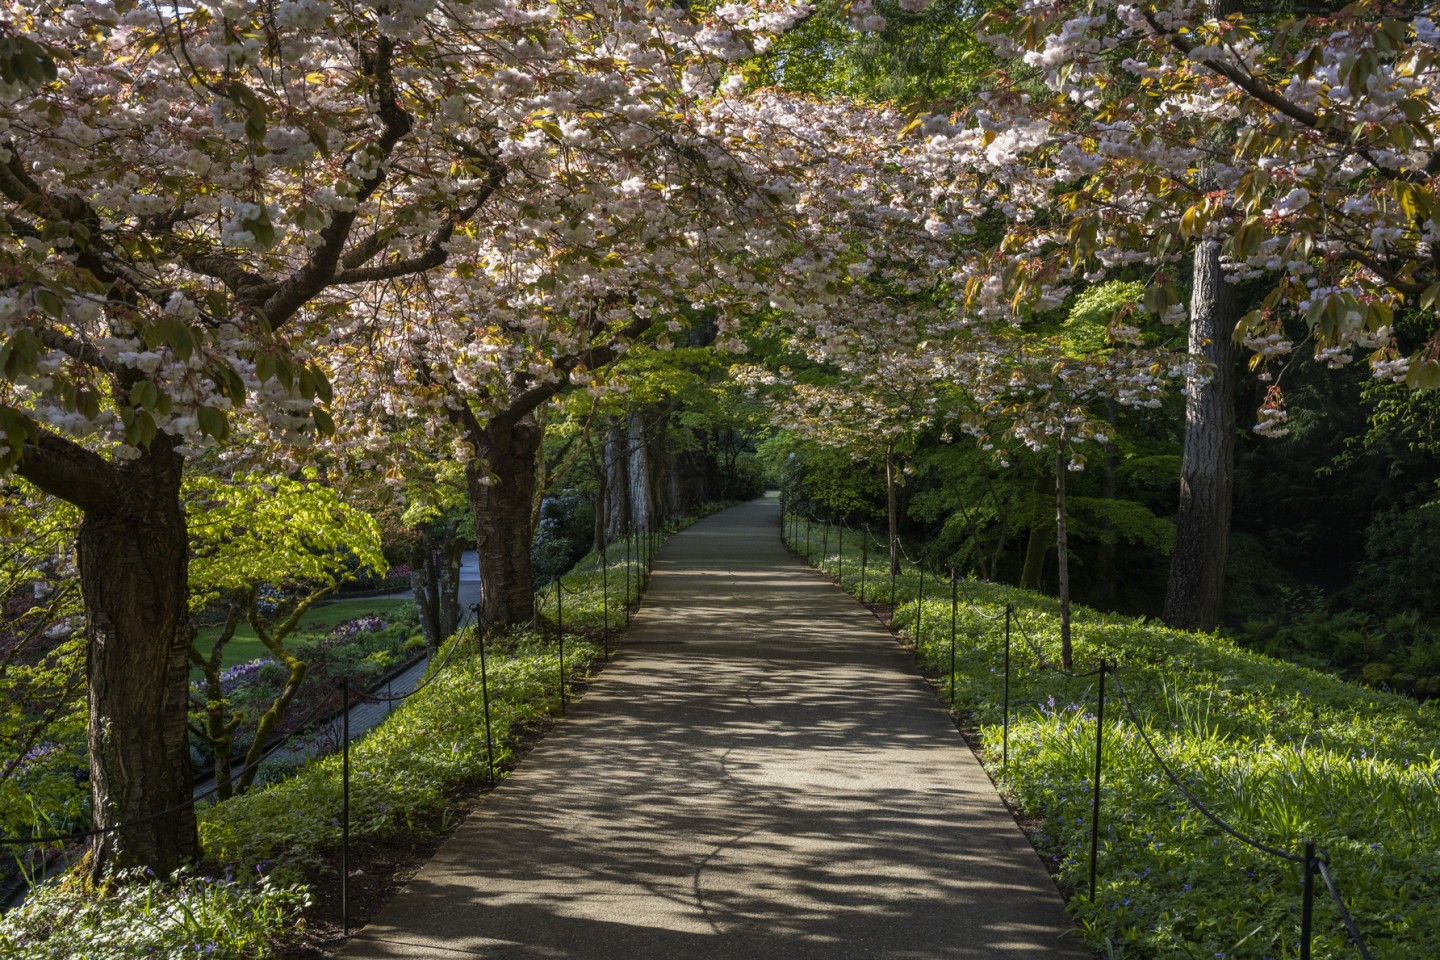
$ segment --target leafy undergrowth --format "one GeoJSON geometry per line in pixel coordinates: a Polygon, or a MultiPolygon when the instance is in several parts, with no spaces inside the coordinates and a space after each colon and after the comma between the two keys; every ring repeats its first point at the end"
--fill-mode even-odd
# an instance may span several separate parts
{"type": "MultiPolygon", "coordinates": [[[[26,907],[0,917],[0,956],[22,960],[85,960],[114,957],[173,957],[262,958],[303,939],[306,913],[313,897],[336,887],[341,841],[341,758],[334,755],[308,763],[291,777],[197,812],[206,863],[213,876],[188,875],[167,881],[133,877],[92,890],[71,882],[42,890],[26,907]]],[[[351,744],[350,835],[358,849],[415,849],[417,840],[434,839],[451,829],[491,774],[482,700],[480,652],[475,630],[466,628],[448,642],[434,659],[425,683],[372,732],[351,744]]],[[[504,778],[523,743],[548,724],[560,710],[560,647],[555,638],[554,586],[539,593],[540,630],[521,628],[490,639],[485,646],[495,773],[504,778]]],[[[614,644],[643,588],[649,551],[659,546],[660,538],[632,540],[628,577],[624,541],[612,545],[605,563],[592,553],[561,578],[566,685],[584,684],[607,641],[614,644]]]]}
{"type": "MultiPolygon", "coordinates": [[[[1275,848],[1297,853],[1314,840],[1375,960],[1434,956],[1440,924],[1440,710],[1241,649],[1221,637],[1176,631],[1140,620],[1079,609],[1075,612],[1075,673],[1111,662],[1135,712],[1133,717],[1107,677],[1098,888],[1093,904],[1087,895],[1097,679],[1071,679],[1043,666],[1024,638],[1029,636],[1050,662],[1059,660],[1058,611],[1055,599],[998,585],[965,581],[956,601],[955,707],[975,719],[991,774],[1025,812],[1044,819],[1036,844],[1055,867],[1090,946],[1114,958],[1287,958],[1299,956],[1301,868],[1225,835],[1193,807],[1167,778],[1139,735],[1142,727],[1172,770],[1197,798],[1236,829],[1275,848]],[[1001,764],[1005,605],[1014,604],[1009,764],[1001,764]]],[[[949,694],[951,591],[949,582],[927,574],[925,602],[917,604],[919,576],[908,564],[896,582],[893,628],[913,639],[919,633],[919,654],[940,677],[941,695],[949,694]]],[[[1359,957],[1322,882],[1315,897],[1315,958],[1359,957]]],[[[833,531],[824,558],[818,530],[807,552],[802,529],[799,550],[833,577],[841,570],[833,531]]],[[[866,566],[865,600],[879,605],[890,600],[890,580],[882,562],[866,566]]],[[[861,573],[859,537],[847,534],[842,586],[858,595],[861,573]]]]}
{"type": "MultiPolygon", "coordinates": [[[[350,749],[350,836],[358,841],[385,838],[401,832],[444,828],[454,792],[487,779],[490,765],[481,696],[481,661],[473,629],[453,638],[436,658],[428,686],[398,705],[390,718],[350,749]]],[[[266,864],[270,872],[311,875],[334,869],[334,854],[341,842],[341,756],[335,754],[312,763],[290,779],[199,812],[200,837],[207,857],[223,863],[266,864]]],[[[523,629],[487,647],[486,668],[497,775],[507,767],[517,730],[559,711],[559,649],[553,638],[523,629]]],[[[566,642],[566,669],[570,679],[582,679],[601,651],[587,641],[571,636],[566,642]]]]}
{"type": "Polygon", "coordinates": [[[40,889],[22,906],[6,914],[0,924],[0,955],[10,960],[50,960],[57,957],[82,957],[88,960],[131,960],[138,957],[202,957],[217,960],[245,960],[264,956],[270,945],[288,929],[309,901],[303,887],[279,885],[267,879],[242,883],[230,878],[182,874],[163,882],[139,873],[117,877],[117,881],[98,891],[74,880],[40,889]]]}

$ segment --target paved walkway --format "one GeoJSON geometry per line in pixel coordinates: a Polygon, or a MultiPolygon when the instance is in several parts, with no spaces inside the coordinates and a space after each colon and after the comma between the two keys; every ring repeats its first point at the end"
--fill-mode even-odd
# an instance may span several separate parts
{"type": "Polygon", "coordinates": [[[510,960],[925,960],[944,958],[1086,958],[1051,880],[944,711],[896,643],[868,612],[789,556],[780,545],[778,503],[763,499],[711,517],[672,539],[659,556],[651,590],[618,658],[557,728],[340,956],[349,960],[483,957],[510,960]]]}

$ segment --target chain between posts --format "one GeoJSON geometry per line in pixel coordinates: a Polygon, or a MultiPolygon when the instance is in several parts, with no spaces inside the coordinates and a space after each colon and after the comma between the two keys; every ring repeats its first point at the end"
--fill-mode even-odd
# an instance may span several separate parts
{"type": "MultiPolygon", "coordinates": [[[[1040,667],[1073,679],[1097,678],[1097,700],[1094,761],[1091,787],[1092,799],[1089,860],[1089,899],[1095,903],[1098,883],[1098,853],[1103,781],[1105,714],[1107,676],[1148,753],[1153,757],[1165,777],[1199,813],[1229,836],[1258,851],[1298,865],[1302,868],[1302,919],[1300,935],[1300,960],[1309,960],[1311,952],[1315,879],[1318,875],[1344,923],[1349,938],[1364,960],[1373,959],[1330,873],[1327,859],[1316,851],[1314,840],[1306,841],[1303,853],[1295,853],[1261,842],[1229,824],[1200,801],[1160,755],[1138,715],[1119,674],[1118,665],[1102,659],[1097,669],[1081,672],[1062,669],[1049,659],[1033,638],[1011,601],[997,614],[985,614],[967,588],[961,585],[952,565],[952,638],[950,696],[953,705],[955,694],[955,636],[959,594],[963,592],[967,606],[984,619],[1004,620],[1004,671],[1002,741],[1002,763],[1008,765],[1011,659],[1011,639],[1016,626],[1040,667]]],[[[919,570],[920,580],[916,616],[916,648],[918,656],[922,635],[925,566],[914,561],[899,543],[894,544],[901,556],[919,570]]],[[[891,566],[891,610],[895,602],[895,571],[891,566]]],[[[862,551],[862,581],[863,585],[868,536],[862,551]]]]}
{"type": "MultiPolygon", "coordinates": [[[[220,789],[218,784],[193,796],[181,803],[130,821],[105,827],[64,833],[24,837],[0,837],[0,846],[28,846],[52,843],[67,843],[85,840],[143,826],[214,798],[220,789]]],[[[321,718],[333,702],[328,700],[317,705],[291,732],[272,743],[256,760],[256,766],[271,758],[293,740],[309,731],[312,723],[321,718]]],[[[364,695],[367,702],[391,703],[407,699],[429,684],[451,659],[453,649],[433,675],[407,694],[395,696],[364,695]]],[[[463,622],[456,632],[465,629],[463,622]]]]}

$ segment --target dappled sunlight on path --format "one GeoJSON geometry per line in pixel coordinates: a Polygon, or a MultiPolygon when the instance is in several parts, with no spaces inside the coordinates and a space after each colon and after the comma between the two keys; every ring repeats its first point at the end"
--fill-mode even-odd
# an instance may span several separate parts
{"type": "Polygon", "coordinates": [[[579,705],[341,956],[352,960],[409,957],[779,960],[1086,957],[1051,881],[946,715],[896,644],[867,611],[783,552],[775,501],[758,501],[710,518],[674,538],[659,556],[651,591],[618,659],[579,705]]]}

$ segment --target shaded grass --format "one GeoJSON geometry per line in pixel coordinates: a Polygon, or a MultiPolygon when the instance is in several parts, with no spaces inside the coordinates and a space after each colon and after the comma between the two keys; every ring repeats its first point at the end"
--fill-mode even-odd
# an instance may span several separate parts
{"type": "MultiPolygon", "coordinates": [[[[536,729],[560,713],[560,647],[555,631],[554,586],[537,595],[540,628],[519,627],[485,640],[493,755],[489,751],[482,707],[480,639],[472,626],[450,639],[433,660],[422,686],[383,722],[351,747],[351,836],[357,840],[385,841],[402,836],[425,836],[443,832],[454,820],[456,798],[487,781],[492,767],[503,779],[525,731],[536,729]]],[[[247,870],[260,863],[290,879],[321,874],[333,868],[340,842],[341,758],[335,755],[309,763],[287,779],[199,812],[200,834],[206,858],[247,870]]],[[[625,627],[626,608],[639,600],[645,580],[645,548],[632,546],[627,589],[624,549],[611,547],[606,566],[592,553],[561,578],[565,632],[564,655],[567,687],[585,683],[602,652],[607,596],[611,640],[614,644],[625,627]]]]}
{"type": "MultiPolygon", "coordinates": [[[[1132,718],[1111,684],[1107,703],[1097,895],[1087,899],[1091,789],[1095,744],[1096,680],[1066,678],[1047,668],[1021,635],[1029,636],[1048,662],[1059,660],[1057,603],[1051,597],[967,580],[954,608],[956,670],[950,675],[952,606],[949,582],[927,573],[925,598],[919,604],[919,575],[908,564],[897,580],[892,625],[903,637],[919,639],[917,655],[939,675],[942,696],[954,686],[955,709],[974,717],[994,780],[1029,814],[1045,820],[1037,842],[1067,889],[1082,891],[1069,904],[1093,948],[1110,957],[1284,959],[1299,956],[1300,866],[1257,851],[1223,833],[1194,809],[1168,780],[1138,734],[1142,728],[1188,789],[1225,820],[1266,844],[1297,853],[1307,839],[1316,841],[1376,960],[1432,956],[1440,937],[1440,709],[1240,649],[1227,639],[1079,608],[1075,615],[1076,670],[1086,672],[1103,659],[1113,664],[1135,710],[1132,718]],[[1000,764],[1006,604],[1013,604],[1010,763],[1000,764]]],[[[1358,956],[1323,887],[1316,901],[1315,958],[1358,956]]],[[[806,551],[802,528],[799,550],[833,577],[841,571],[836,535],[832,530],[824,557],[818,530],[806,551]]],[[[843,587],[858,594],[861,568],[859,535],[846,531],[843,587]]],[[[888,604],[891,583],[882,560],[867,570],[865,599],[888,604]]]]}

